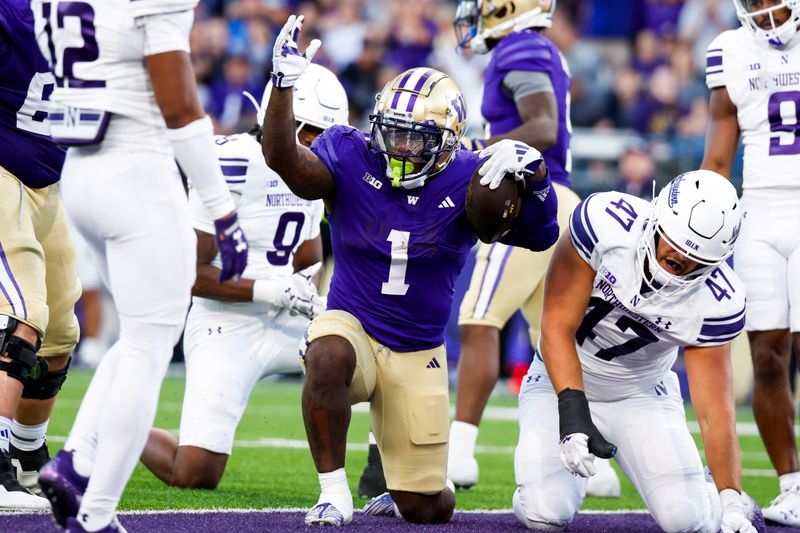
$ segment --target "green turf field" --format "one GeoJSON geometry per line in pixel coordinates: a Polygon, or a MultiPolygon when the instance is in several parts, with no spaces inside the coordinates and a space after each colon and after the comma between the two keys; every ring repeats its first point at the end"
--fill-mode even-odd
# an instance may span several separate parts
{"type": "MultiPolygon", "coordinates": [[[[137,468],[121,502],[121,510],[197,508],[244,508],[307,507],[315,503],[318,493],[318,484],[310,454],[305,445],[305,436],[299,403],[301,387],[300,381],[263,382],[255,389],[236,436],[236,443],[222,482],[216,491],[182,490],[166,487],[141,465],[137,468]]],[[[513,450],[517,437],[517,424],[508,408],[516,407],[516,397],[502,396],[490,401],[496,415],[484,420],[478,442],[478,459],[480,466],[480,483],[471,490],[457,492],[458,509],[509,509],[514,486],[513,467],[513,450]]],[[[759,438],[747,435],[740,438],[743,454],[744,488],[763,506],[777,493],[777,480],[759,438]]],[[[62,446],[91,375],[82,370],[73,370],[60,395],[48,432],[51,454],[62,446]]],[[[346,466],[351,488],[355,491],[360,473],[366,461],[366,445],[368,429],[368,416],[365,410],[356,408],[353,413],[346,466]]],[[[164,382],[155,426],[177,431],[183,394],[183,378],[170,377],[164,382]]],[[[588,498],[583,509],[643,509],[642,501],[624,477],[622,498],[614,500],[588,498]]],[[[752,431],[752,415],[749,409],[742,408],[738,418],[752,431]]]]}

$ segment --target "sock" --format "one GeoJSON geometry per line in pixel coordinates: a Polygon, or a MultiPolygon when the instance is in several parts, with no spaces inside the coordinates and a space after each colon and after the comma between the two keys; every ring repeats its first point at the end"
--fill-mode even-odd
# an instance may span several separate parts
{"type": "Polygon", "coordinates": [[[37,425],[27,425],[19,423],[17,420],[13,420],[11,430],[11,437],[10,442],[18,449],[24,451],[35,451],[42,447],[45,443],[45,439],[46,431],[48,426],[49,420],[37,425]]]}
{"type": "Polygon", "coordinates": [[[95,456],[87,489],[81,501],[78,515],[81,523],[86,530],[93,531],[107,526],[113,519],[119,500],[130,477],[138,462],[154,420],[162,381],[167,369],[174,345],[180,334],[181,326],[149,324],[122,318],[120,322],[120,338],[104,358],[101,368],[108,358],[116,359],[116,368],[106,397],[101,399],[102,405],[98,411],[95,456]]]}
{"type": "Polygon", "coordinates": [[[12,421],[6,417],[0,416],[0,450],[7,452],[9,451],[9,441],[11,434],[12,421]]]}
{"type": "Polygon", "coordinates": [[[793,472],[779,476],[779,480],[780,488],[781,492],[789,492],[792,488],[800,486],[800,472],[793,472]]]}
{"type": "Polygon", "coordinates": [[[331,472],[325,473],[318,473],[321,492],[318,503],[325,502],[331,503],[346,517],[352,517],[353,511],[353,502],[346,476],[345,469],[341,468],[331,472]]]}
{"type": "Polygon", "coordinates": [[[368,444],[371,445],[377,445],[377,442],[373,432],[371,431],[370,430],[368,437],[368,444]]]}
{"type": "Polygon", "coordinates": [[[474,457],[475,453],[475,448],[479,430],[478,426],[456,420],[454,420],[451,426],[449,440],[451,454],[464,457],[474,457]]]}
{"type": "Polygon", "coordinates": [[[91,474],[94,461],[97,442],[97,425],[100,414],[113,384],[118,362],[118,357],[103,357],[95,371],[89,386],[85,393],[68,438],[64,446],[64,451],[73,451],[73,465],[77,473],[82,476],[87,477],[91,474]]]}

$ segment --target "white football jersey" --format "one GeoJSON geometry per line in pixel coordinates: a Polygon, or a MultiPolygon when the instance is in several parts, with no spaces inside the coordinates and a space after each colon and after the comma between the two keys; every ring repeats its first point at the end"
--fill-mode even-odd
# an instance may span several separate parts
{"type": "Polygon", "coordinates": [[[196,0],[83,0],[79,2],[56,0],[33,0],[31,7],[35,17],[35,29],[40,49],[54,70],[56,85],[50,100],[69,106],[107,111],[127,116],[151,126],[165,128],[164,121],[156,102],[144,60],[145,56],[174,50],[189,51],[188,41],[196,0]],[[171,32],[162,31],[160,35],[147,35],[141,18],[135,18],[143,14],[156,15],[160,13],[172,13],[171,32]]]}
{"type": "MultiPolygon", "coordinates": [[[[259,143],[249,133],[215,137],[216,156],[235,203],[240,223],[246,233],[249,245],[247,266],[242,277],[250,279],[268,279],[290,276],[293,272],[292,261],[297,248],[303,241],[315,238],[319,235],[323,208],[322,200],[308,201],[294,195],[279,175],[266,165],[259,143]]],[[[193,225],[196,229],[213,235],[215,231],[213,222],[195,191],[189,190],[189,206],[193,225]]],[[[221,268],[222,264],[218,254],[212,261],[212,265],[221,268]]]]}
{"type": "Polygon", "coordinates": [[[741,281],[726,263],[718,267],[705,282],[686,292],[671,298],[660,297],[644,298],[641,294],[643,276],[637,265],[637,249],[650,208],[650,203],[634,196],[616,192],[604,192],[587,197],[574,211],[570,221],[572,243],[580,255],[596,272],[590,300],[585,316],[576,334],[576,346],[582,366],[586,396],[594,400],[607,401],[629,396],[654,387],[664,386],[660,382],[671,368],[677,356],[679,346],[713,346],[727,343],[737,336],[743,328],[745,319],[745,291],[741,281]]]}
{"type": "Polygon", "coordinates": [[[742,27],[721,33],[709,46],[707,52],[706,83],[710,89],[726,87],[732,101],[736,106],[744,149],[744,177],[743,185],[745,189],[800,189],[800,75],[800,38],[795,38],[783,49],[774,48],[764,41],[756,39],[748,29],[742,27]]]}

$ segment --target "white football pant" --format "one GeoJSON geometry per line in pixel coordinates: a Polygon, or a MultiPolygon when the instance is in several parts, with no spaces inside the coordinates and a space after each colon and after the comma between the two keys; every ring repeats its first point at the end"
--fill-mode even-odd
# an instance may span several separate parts
{"type": "Polygon", "coordinates": [[[120,337],[103,358],[86,393],[64,449],[75,451],[76,470],[91,477],[78,516],[86,529],[99,529],[111,521],[121,494],[141,454],[155,415],[160,387],[175,345],[182,330],[195,276],[196,238],[190,225],[185,195],[169,146],[149,137],[149,144],[133,145],[140,127],[134,121],[114,115],[102,145],[69,150],[62,174],[64,204],[76,227],[88,244],[101,276],[112,294],[120,319],[120,337]]]}
{"type": "MultiPolygon", "coordinates": [[[[589,402],[594,424],[608,440],[618,446],[616,461],[637,490],[660,527],[666,532],[700,531],[718,531],[720,522],[719,499],[712,484],[706,482],[699,454],[686,424],[683,406],[676,375],[671,372],[664,379],[665,388],[653,389],[632,397],[612,402],[589,402]]],[[[587,479],[570,475],[559,459],[559,419],[556,395],[547,375],[538,375],[524,382],[520,394],[520,438],[515,454],[515,472],[517,492],[514,497],[515,515],[529,528],[551,530],[565,527],[581,507],[586,491],[587,479]]]]}

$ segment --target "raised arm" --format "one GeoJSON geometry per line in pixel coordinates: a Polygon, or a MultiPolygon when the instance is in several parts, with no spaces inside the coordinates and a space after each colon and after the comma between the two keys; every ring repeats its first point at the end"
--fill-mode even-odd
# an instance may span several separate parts
{"type": "Polygon", "coordinates": [[[276,41],[273,53],[273,69],[272,78],[273,86],[263,124],[262,149],[267,165],[279,174],[295,195],[308,200],[333,198],[335,191],[335,183],[327,166],[309,149],[297,143],[296,134],[297,127],[293,111],[292,89],[295,82],[309,64],[320,44],[319,40],[312,41],[307,50],[301,54],[297,47],[297,41],[303,18],[291,15],[283,28],[276,41]]]}
{"type": "Polygon", "coordinates": [[[729,178],[733,159],[737,149],[740,133],[736,107],[731,100],[727,88],[723,86],[711,90],[710,103],[711,122],[706,132],[705,150],[701,168],[714,171],[729,178]]]}

